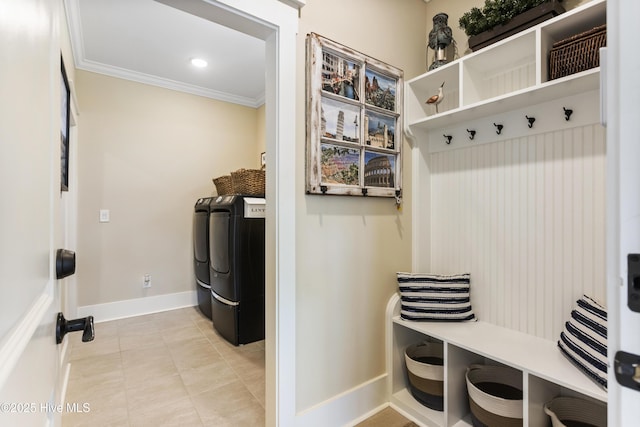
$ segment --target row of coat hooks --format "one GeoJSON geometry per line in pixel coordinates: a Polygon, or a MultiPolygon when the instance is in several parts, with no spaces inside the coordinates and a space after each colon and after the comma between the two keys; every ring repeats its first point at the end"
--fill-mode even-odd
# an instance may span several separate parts
{"type": "MultiPolygon", "coordinates": [[[[574,110],[563,107],[564,115],[566,121],[569,121],[572,114],[574,110]]],[[[528,115],[524,115],[528,123],[528,127],[532,128],[536,120],[535,117],[529,117],[528,115]]],[[[504,124],[498,124],[494,122],[493,125],[495,126],[497,135],[500,135],[504,127],[504,124]]],[[[466,129],[469,135],[469,140],[474,140],[476,134],[476,130],[472,129],[466,129]]],[[[453,137],[452,135],[446,135],[445,133],[444,137],[447,144],[451,144],[453,137]]]]}

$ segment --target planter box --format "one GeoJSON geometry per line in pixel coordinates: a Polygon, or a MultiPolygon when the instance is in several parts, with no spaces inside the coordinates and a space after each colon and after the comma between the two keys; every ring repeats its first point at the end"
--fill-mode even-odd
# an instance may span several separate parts
{"type": "Polygon", "coordinates": [[[519,32],[565,12],[565,9],[557,1],[553,0],[537,6],[521,14],[516,16],[506,23],[474,36],[470,36],[468,40],[469,47],[473,52],[519,32]]]}

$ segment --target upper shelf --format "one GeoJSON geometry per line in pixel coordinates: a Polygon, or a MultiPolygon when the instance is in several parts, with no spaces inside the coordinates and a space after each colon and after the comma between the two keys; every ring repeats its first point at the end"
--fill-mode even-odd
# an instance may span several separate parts
{"type": "Polygon", "coordinates": [[[584,5],[544,22],[439,68],[407,81],[405,117],[408,128],[438,128],[471,119],[495,114],[599,88],[599,67],[554,80],[549,80],[549,51],[555,42],[606,23],[606,0],[593,0],[584,5]],[[424,102],[435,93],[443,83],[444,98],[438,109],[424,102]]]}

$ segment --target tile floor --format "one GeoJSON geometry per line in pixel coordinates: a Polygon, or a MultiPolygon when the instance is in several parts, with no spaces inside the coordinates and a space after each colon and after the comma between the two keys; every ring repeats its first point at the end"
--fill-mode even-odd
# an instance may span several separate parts
{"type": "MultiPolygon", "coordinates": [[[[145,427],[170,426],[260,427],[265,425],[265,407],[264,341],[237,347],[230,344],[216,333],[209,320],[198,311],[197,306],[165,312],[95,324],[96,339],[92,342],[82,344],[80,331],[69,335],[71,369],[66,394],[66,403],[88,404],[89,412],[63,414],[63,427],[89,426],[145,427]]],[[[357,427],[410,427],[417,426],[389,407],[361,423],[357,427]]]]}
{"type": "Polygon", "coordinates": [[[216,333],[209,321],[195,307],[95,324],[96,339],[89,343],[81,343],[81,332],[70,334],[70,376],[66,394],[66,402],[89,404],[90,411],[83,413],[64,413],[62,427],[83,426],[144,426],[234,426],[263,426],[265,421],[264,408],[265,402],[264,341],[237,347],[230,344],[216,333]]]}

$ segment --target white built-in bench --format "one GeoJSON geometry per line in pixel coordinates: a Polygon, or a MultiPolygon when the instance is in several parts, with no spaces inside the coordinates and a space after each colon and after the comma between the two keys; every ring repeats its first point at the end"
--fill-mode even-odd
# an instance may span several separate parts
{"type": "Polygon", "coordinates": [[[549,419],[543,410],[544,403],[559,395],[573,396],[607,402],[607,393],[578,369],[562,355],[555,342],[481,321],[458,323],[426,322],[407,321],[400,318],[400,297],[394,294],[387,307],[387,361],[390,378],[390,403],[398,411],[424,425],[431,426],[471,426],[465,376],[467,366],[476,363],[501,364],[521,370],[523,377],[524,426],[536,427],[549,425],[549,419]],[[444,395],[444,412],[434,411],[420,404],[410,395],[404,359],[404,351],[408,346],[427,339],[443,341],[445,378],[444,395]]]}

